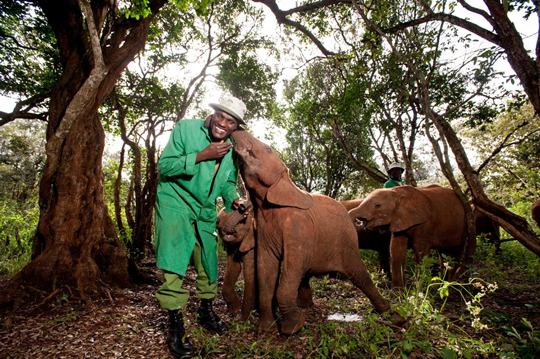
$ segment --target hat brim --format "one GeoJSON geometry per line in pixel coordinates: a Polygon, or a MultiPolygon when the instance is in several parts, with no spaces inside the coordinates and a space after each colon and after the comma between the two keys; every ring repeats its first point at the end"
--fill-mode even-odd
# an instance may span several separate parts
{"type": "Polygon", "coordinates": [[[215,110],[223,111],[232,116],[237,120],[240,125],[246,125],[246,124],[240,116],[229,108],[228,108],[216,103],[210,103],[209,106],[213,108],[215,110]]]}

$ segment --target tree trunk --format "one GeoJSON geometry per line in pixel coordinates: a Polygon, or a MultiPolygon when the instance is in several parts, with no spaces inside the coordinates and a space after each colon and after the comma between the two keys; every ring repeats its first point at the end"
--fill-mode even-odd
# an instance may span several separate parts
{"type": "Polygon", "coordinates": [[[120,235],[122,240],[127,240],[127,235],[126,230],[124,226],[121,211],[122,211],[121,200],[122,173],[124,166],[125,146],[122,146],[120,156],[118,168],[114,186],[114,208],[116,223],[120,235]]]}
{"type": "Polygon", "coordinates": [[[39,2],[56,36],[63,72],[52,94],[47,132],[47,159],[40,185],[40,217],[35,238],[33,259],[14,279],[9,286],[11,290],[0,302],[9,302],[19,298],[17,292],[20,283],[46,291],[54,291],[58,288],[72,287],[76,290],[75,294],[85,299],[105,291],[104,284],[115,286],[126,286],[129,282],[127,252],[121,241],[117,238],[113,223],[108,214],[103,195],[102,157],[104,146],[104,130],[98,117],[98,108],[110,93],[123,70],[144,45],[150,21],[167,0],[150,0],[149,5],[152,14],[138,20],[130,20],[112,14],[111,2],[83,0],[65,0],[49,1],[43,0],[39,2]]]}
{"type": "Polygon", "coordinates": [[[158,173],[157,169],[155,141],[154,140],[151,144],[148,138],[146,142],[147,155],[146,178],[142,193],[143,200],[141,202],[142,207],[141,216],[139,220],[140,224],[137,226],[139,239],[137,248],[146,256],[154,251],[151,242],[153,231],[153,217],[156,199],[158,173]]]}
{"type": "MultiPolygon", "coordinates": [[[[77,118],[66,137],[59,156],[62,160],[56,170],[50,173],[46,170],[41,182],[42,193],[40,200],[42,207],[36,237],[40,244],[36,249],[32,262],[24,268],[21,274],[24,283],[47,291],[55,290],[59,286],[75,287],[82,296],[97,294],[103,283],[125,286],[129,283],[127,268],[127,254],[124,246],[117,238],[113,223],[109,217],[103,197],[102,155],[104,147],[104,131],[97,115],[97,106],[85,116],[77,118]]],[[[51,166],[49,161],[46,166],[51,166]]]]}
{"type": "Polygon", "coordinates": [[[444,135],[455,157],[457,163],[467,183],[473,197],[473,201],[479,210],[496,222],[517,240],[527,248],[540,257],[540,242],[538,238],[532,230],[525,219],[511,212],[502,206],[490,200],[486,195],[476,173],[473,169],[469,162],[465,151],[457,135],[450,125],[439,115],[432,110],[428,110],[428,116],[437,126],[444,135]]]}

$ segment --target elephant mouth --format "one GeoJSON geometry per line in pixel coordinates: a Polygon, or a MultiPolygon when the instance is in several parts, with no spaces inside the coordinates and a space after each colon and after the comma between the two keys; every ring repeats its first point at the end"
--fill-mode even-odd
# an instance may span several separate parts
{"type": "Polygon", "coordinates": [[[235,235],[230,233],[226,233],[225,235],[224,233],[222,237],[224,241],[229,242],[234,242],[236,241],[236,237],[235,235]]]}
{"type": "Polygon", "coordinates": [[[386,225],[380,225],[375,227],[374,230],[378,232],[379,234],[383,234],[391,232],[390,231],[390,225],[388,224],[384,224],[386,225]]]}
{"type": "Polygon", "coordinates": [[[359,218],[355,218],[354,220],[354,224],[356,228],[360,230],[365,229],[367,225],[367,221],[365,219],[359,218]]]}
{"type": "Polygon", "coordinates": [[[390,230],[390,225],[388,224],[377,224],[372,222],[372,223],[366,225],[365,228],[372,231],[377,232],[380,234],[388,233],[390,230]]]}

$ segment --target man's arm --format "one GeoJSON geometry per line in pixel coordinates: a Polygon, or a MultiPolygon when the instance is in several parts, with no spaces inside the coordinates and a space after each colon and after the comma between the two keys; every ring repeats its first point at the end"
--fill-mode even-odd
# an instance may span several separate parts
{"type": "Polygon", "coordinates": [[[184,145],[182,129],[184,126],[181,120],[179,121],[174,128],[168,142],[161,155],[158,164],[158,170],[162,176],[172,177],[182,175],[184,174],[191,175],[195,174],[196,170],[196,159],[197,153],[187,153],[184,145]]]}
{"type": "Polygon", "coordinates": [[[238,172],[237,167],[233,164],[233,170],[231,170],[229,176],[226,181],[222,188],[221,197],[223,198],[225,210],[228,212],[238,207],[242,201],[237,191],[237,184],[238,172]]]}

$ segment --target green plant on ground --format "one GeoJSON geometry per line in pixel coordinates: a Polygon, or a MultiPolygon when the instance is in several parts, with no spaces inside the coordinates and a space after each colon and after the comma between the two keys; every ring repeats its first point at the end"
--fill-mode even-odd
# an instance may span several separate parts
{"type": "MultiPolygon", "coordinates": [[[[496,284],[490,284],[479,278],[471,278],[466,283],[444,280],[445,275],[432,277],[431,273],[434,259],[426,259],[413,270],[411,284],[405,288],[402,293],[401,301],[397,308],[400,313],[406,316],[409,320],[406,332],[396,345],[401,349],[402,354],[406,355],[418,351],[422,353],[435,352],[438,356],[446,358],[461,357],[469,357],[474,353],[486,355],[496,352],[493,343],[470,337],[465,330],[454,333],[458,328],[443,314],[448,298],[452,295],[457,295],[465,305],[469,315],[465,318],[462,314],[462,320],[469,322],[471,327],[477,330],[482,330],[487,327],[480,320],[480,314],[483,308],[481,300],[485,295],[492,292],[497,288],[496,284]]],[[[445,263],[445,273],[448,269],[449,264],[445,263]]]]}
{"type": "Polygon", "coordinates": [[[529,359],[536,358],[540,357],[540,331],[536,330],[533,326],[531,322],[524,318],[522,318],[521,322],[523,329],[521,332],[514,327],[507,329],[506,334],[514,340],[517,354],[519,358],[529,359]]]}
{"type": "Polygon", "coordinates": [[[10,200],[4,199],[0,204],[0,275],[11,275],[17,272],[29,262],[31,256],[32,246],[32,241],[37,224],[40,210],[36,207],[31,207],[27,208],[17,203],[10,200]]]}

